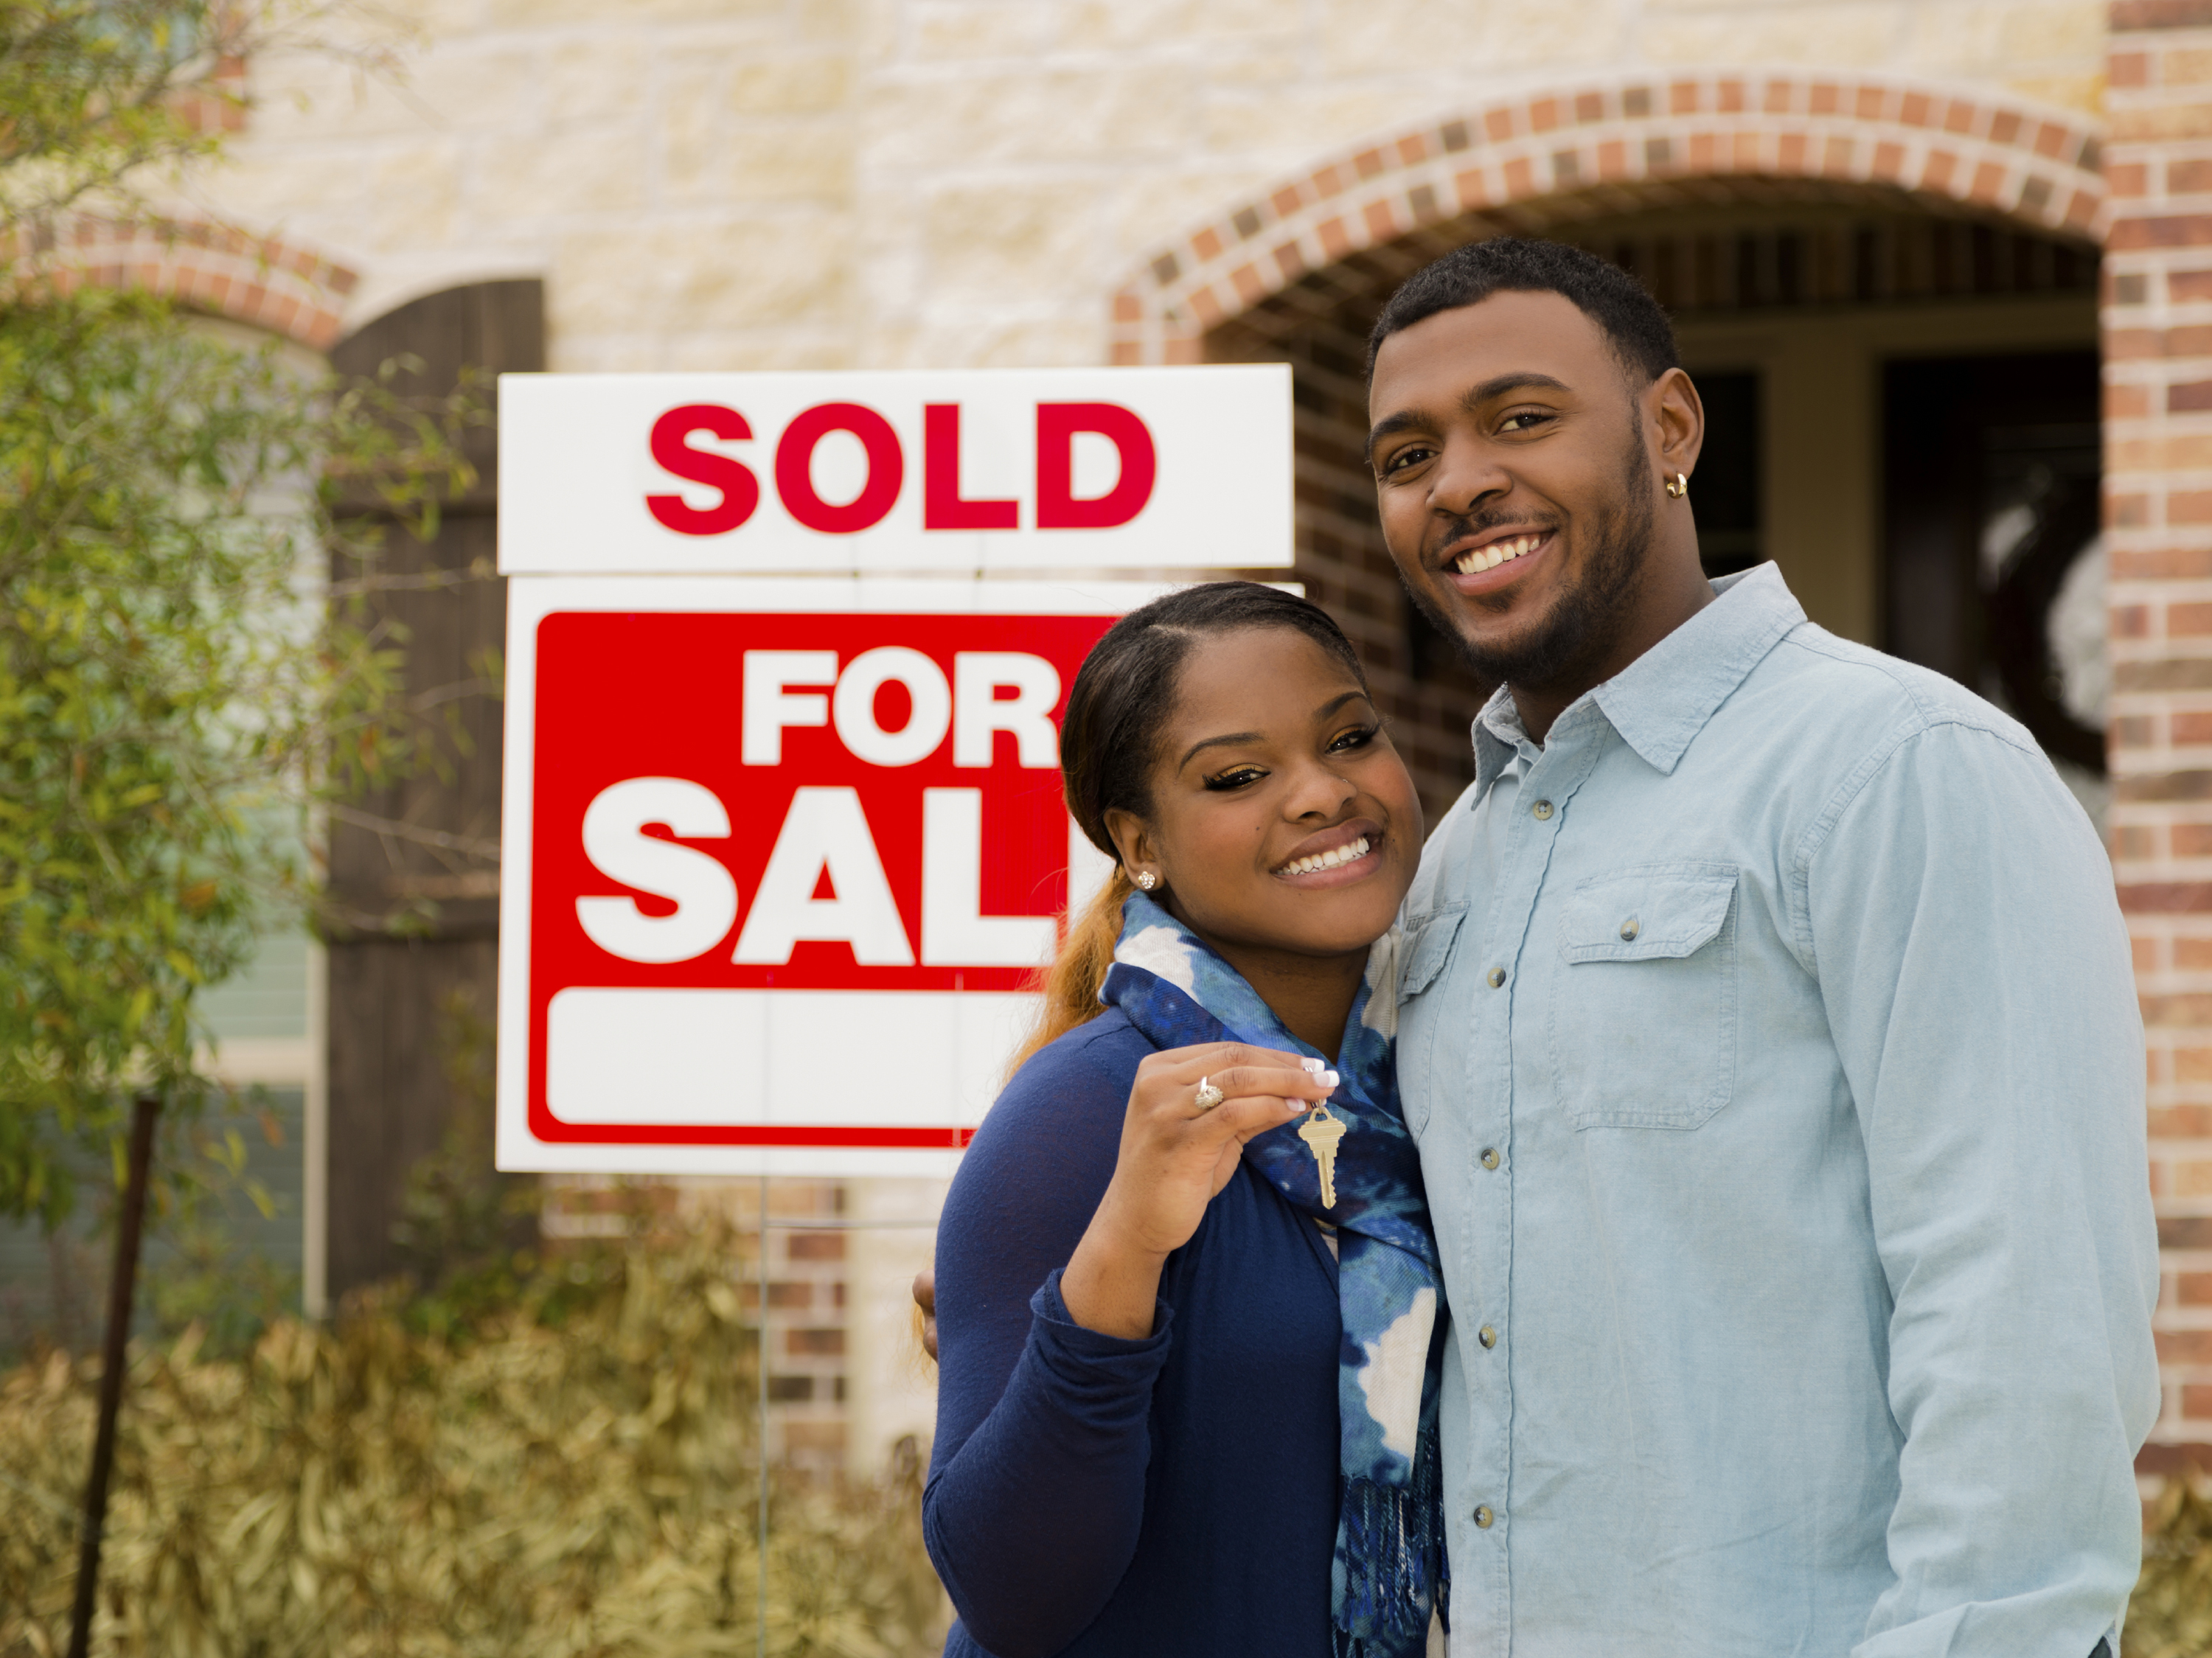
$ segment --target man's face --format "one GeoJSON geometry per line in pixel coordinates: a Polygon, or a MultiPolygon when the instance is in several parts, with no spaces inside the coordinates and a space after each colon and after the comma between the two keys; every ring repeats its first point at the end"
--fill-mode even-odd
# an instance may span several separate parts
{"type": "Polygon", "coordinates": [[[1605,657],[1629,624],[1650,549],[1661,482],[1650,456],[1644,398],[1600,327],[1568,299],[1551,292],[1501,292],[1472,306],[1441,312],[1385,338],[1370,382],[1371,454],[1384,538],[1415,601],[1486,677],[1535,688],[1569,681],[1605,657]]]}

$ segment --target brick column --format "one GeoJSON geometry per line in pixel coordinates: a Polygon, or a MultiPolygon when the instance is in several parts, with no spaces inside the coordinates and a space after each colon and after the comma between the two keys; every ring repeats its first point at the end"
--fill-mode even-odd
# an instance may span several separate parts
{"type": "Polygon", "coordinates": [[[2115,785],[2109,833],[2122,905],[2129,918],[2148,1044],[2150,1176],[2159,1215],[2164,1272],[2157,1325],[2164,1388],[2163,1411],[2139,1467],[2158,1475],[2190,1462],[2212,1468],[2212,0],[2117,0],[2112,9],[2106,169],[2113,207],[2104,264],[2105,458],[2113,683],[2108,745],[2115,785]]]}

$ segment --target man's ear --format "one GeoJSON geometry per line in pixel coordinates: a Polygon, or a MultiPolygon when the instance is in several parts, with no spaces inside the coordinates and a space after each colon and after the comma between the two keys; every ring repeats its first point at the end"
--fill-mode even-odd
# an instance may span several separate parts
{"type": "Polygon", "coordinates": [[[1705,413],[1695,385],[1686,372],[1677,367],[1668,370],[1654,381],[1645,395],[1646,407],[1656,436],[1659,470],[1665,475],[1694,473],[1705,433],[1705,413]]]}

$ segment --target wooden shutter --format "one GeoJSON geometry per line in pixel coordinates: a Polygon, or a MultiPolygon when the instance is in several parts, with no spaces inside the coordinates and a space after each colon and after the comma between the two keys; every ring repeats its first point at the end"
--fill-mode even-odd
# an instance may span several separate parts
{"type": "MultiPolygon", "coordinates": [[[[330,825],[331,897],[350,922],[331,938],[329,952],[327,1272],[331,1297],[393,1272],[401,1264],[392,1233],[409,1170],[440,1146],[461,1106],[488,1112],[489,1037],[495,999],[502,706],[494,693],[472,689],[452,701],[460,740],[443,742],[438,763],[356,801],[330,825]]],[[[431,392],[449,391],[466,367],[487,372],[542,370],[545,359],[542,283],[521,279],[454,288],[414,301],[365,325],[331,353],[340,372],[368,376],[393,358],[420,361],[403,383],[431,392]]],[[[482,577],[450,586],[380,590],[376,604],[408,630],[406,676],[410,691],[466,685],[504,645],[504,581],[482,577]]],[[[380,568],[397,579],[493,567],[497,493],[495,429],[471,433],[468,449],[479,480],[466,499],[449,505],[434,539],[424,544],[394,526],[386,540],[380,568]]]]}

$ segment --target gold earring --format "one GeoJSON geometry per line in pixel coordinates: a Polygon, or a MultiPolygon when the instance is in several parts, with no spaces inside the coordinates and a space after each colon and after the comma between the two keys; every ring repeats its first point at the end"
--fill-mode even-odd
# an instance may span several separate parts
{"type": "Polygon", "coordinates": [[[1148,892],[1153,889],[1157,884],[1157,876],[1150,871],[1139,872],[1134,878],[1135,883],[1139,888],[1148,892]]]}
{"type": "Polygon", "coordinates": [[[1679,472],[1665,484],[1667,493],[1670,498],[1680,499],[1686,497],[1688,491],[1688,481],[1686,474],[1679,472]]]}

